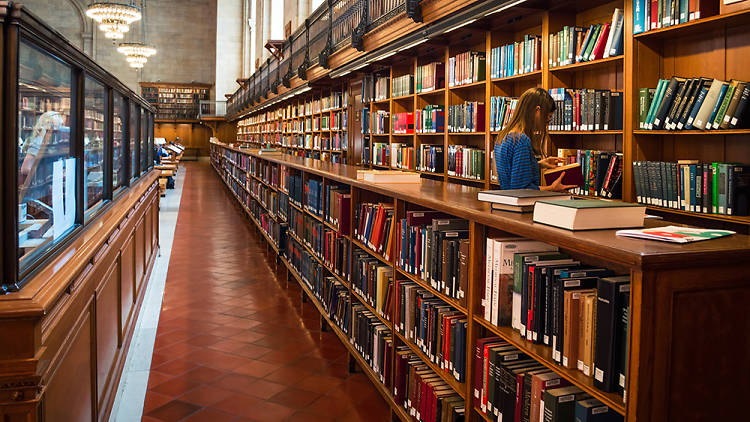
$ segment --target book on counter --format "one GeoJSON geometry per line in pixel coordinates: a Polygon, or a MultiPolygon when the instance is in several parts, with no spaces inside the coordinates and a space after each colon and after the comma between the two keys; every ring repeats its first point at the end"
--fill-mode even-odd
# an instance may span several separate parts
{"type": "Polygon", "coordinates": [[[570,199],[570,195],[563,193],[530,189],[516,189],[512,190],[498,190],[482,191],[478,193],[478,200],[491,203],[492,209],[519,212],[531,212],[535,203],[540,200],[565,199],[570,199]]]}
{"type": "Polygon", "coordinates": [[[419,173],[394,170],[357,170],[357,180],[360,180],[372,183],[421,183],[421,178],[419,173]]]}
{"type": "Polygon", "coordinates": [[[688,243],[719,238],[735,234],[735,232],[726,230],[707,229],[673,226],[660,227],[636,230],[620,230],[616,232],[617,235],[622,236],[676,243],[688,243]]]}
{"type": "Polygon", "coordinates": [[[570,230],[585,230],[643,227],[646,206],[616,201],[611,201],[596,199],[587,199],[581,200],[573,199],[571,200],[546,200],[540,201],[535,205],[533,218],[534,222],[545,224],[570,230]]]}
{"type": "Polygon", "coordinates": [[[562,180],[562,185],[572,185],[580,187],[584,185],[584,179],[580,163],[573,163],[546,170],[543,172],[544,179],[547,185],[552,185],[560,176],[564,172],[565,174],[562,180]]]}

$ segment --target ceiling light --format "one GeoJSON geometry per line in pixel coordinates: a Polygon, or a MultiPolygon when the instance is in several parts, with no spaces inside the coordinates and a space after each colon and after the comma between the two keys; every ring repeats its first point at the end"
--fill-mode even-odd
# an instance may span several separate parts
{"type": "Polygon", "coordinates": [[[105,37],[111,39],[122,39],[125,32],[129,32],[129,25],[141,19],[142,16],[140,11],[137,7],[130,5],[112,2],[97,2],[90,5],[86,11],[86,15],[100,24],[99,29],[105,32],[105,37]]]}

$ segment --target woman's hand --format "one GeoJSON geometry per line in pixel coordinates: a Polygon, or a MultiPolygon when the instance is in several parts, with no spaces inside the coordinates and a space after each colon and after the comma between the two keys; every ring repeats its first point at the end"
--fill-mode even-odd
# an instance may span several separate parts
{"type": "Polygon", "coordinates": [[[549,169],[557,167],[557,165],[564,162],[564,159],[560,157],[548,157],[543,159],[538,162],[541,167],[545,169],[549,169]]]}
{"type": "Polygon", "coordinates": [[[567,185],[561,184],[565,174],[563,171],[558,178],[551,184],[547,186],[540,186],[540,190],[560,192],[565,192],[570,189],[578,186],[575,185],[567,185]]]}

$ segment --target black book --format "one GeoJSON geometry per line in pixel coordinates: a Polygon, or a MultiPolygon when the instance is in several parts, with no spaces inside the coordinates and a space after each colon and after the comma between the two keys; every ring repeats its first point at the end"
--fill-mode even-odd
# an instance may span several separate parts
{"type": "Polygon", "coordinates": [[[642,170],[641,161],[633,161],[633,172],[634,182],[636,193],[636,201],[640,203],[645,203],[644,194],[641,181],[641,174],[642,170]]]}
{"type": "Polygon", "coordinates": [[[515,420],[520,419],[521,415],[516,416],[516,406],[519,393],[523,398],[523,380],[526,374],[532,371],[536,371],[545,367],[538,362],[534,361],[533,362],[523,366],[512,369],[506,369],[504,372],[504,398],[502,408],[502,420],[515,420]]]}
{"type": "Polygon", "coordinates": [[[695,82],[692,90],[689,94],[679,118],[674,122],[676,125],[676,129],[680,130],[684,128],[689,118],[691,112],[698,98],[702,88],[706,85],[706,88],[710,87],[711,80],[706,78],[698,78],[695,82]]]}
{"type": "Polygon", "coordinates": [[[523,335],[528,335],[533,336],[528,325],[528,311],[531,307],[530,302],[529,287],[533,282],[534,273],[530,270],[538,264],[568,262],[569,257],[563,254],[550,254],[542,255],[540,254],[532,257],[524,258],[521,280],[521,316],[520,321],[521,325],[524,329],[523,335]]]}
{"type": "Polygon", "coordinates": [[[618,91],[611,91],[610,94],[610,103],[609,107],[613,110],[610,113],[610,117],[609,130],[623,130],[623,93],[618,91]]]}
{"type": "Polygon", "coordinates": [[[618,295],[620,287],[631,282],[629,276],[601,278],[597,284],[596,329],[594,361],[594,385],[601,390],[614,393],[617,389],[619,372],[616,363],[616,351],[618,350],[616,324],[619,317],[618,312],[622,306],[618,301],[623,297],[618,295]]]}
{"type": "Polygon", "coordinates": [[[685,84],[685,78],[672,77],[665,90],[654,118],[653,127],[655,129],[663,129],[665,122],[665,120],[671,109],[674,99],[682,84],[685,84]]]}
{"type": "Polygon", "coordinates": [[[679,88],[669,112],[665,119],[664,126],[665,129],[671,129],[677,125],[674,122],[675,116],[678,116],[682,106],[687,93],[692,87],[694,79],[690,78],[684,82],[679,84],[679,88]]]}
{"type": "Polygon", "coordinates": [[[602,119],[603,115],[602,110],[602,101],[603,91],[595,90],[594,93],[594,117],[593,121],[594,125],[594,130],[599,130],[603,129],[602,119]]]}
{"type": "Polygon", "coordinates": [[[519,369],[530,368],[534,368],[540,364],[533,359],[527,358],[523,360],[507,363],[500,363],[496,366],[495,375],[495,387],[493,407],[493,414],[499,418],[501,414],[503,420],[505,420],[508,404],[507,394],[509,389],[508,385],[509,385],[511,376],[509,372],[519,369]]]}
{"type": "Polygon", "coordinates": [[[733,211],[734,215],[742,216],[746,216],[750,215],[750,166],[735,165],[732,166],[733,184],[733,190],[732,194],[733,198],[733,211]]]}
{"type": "Polygon", "coordinates": [[[533,306],[531,314],[532,316],[532,327],[531,331],[527,330],[527,338],[533,342],[539,344],[550,344],[551,331],[548,331],[550,325],[548,319],[548,312],[549,308],[547,304],[549,296],[548,292],[551,287],[547,284],[552,282],[547,274],[553,274],[556,269],[566,269],[579,264],[579,262],[570,259],[563,263],[559,261],[552,261],[548,263],[541,262],[535,265],[533,306]],[[545,336],[547,340],[545,343],[545,336]]]}
{"type": "Polygon", "coordinates": [[[619,287],[617,294],[619,296],[617,302],[619,307],[616,311],[616,331],[617,333],[615,355],[616,366],[617,390],[621,393],[625,392],[626,385],[627,363],[627,356],[629,333],[629,319],[630,309],[629,305],[630,291],[630,284],[626,284],[619,287]]]}
{"type": "Polygon", "coordinates": [[[609,165],[614,153],[606,152],[600,152],[597,157],[597,163],[595,181],[595,193],[598,195],[605,181],[609,169],[609,165]]]}
{"type": "Polygon", "coordinates": [[[750,101],[750,83],[745,85],[743,91],[739,101],[732,117],[730,121],[729,128],[740,128],[746,126],[745,112],[750,101]]]}
{"type": "Polygon", "coordinates": [[[611,116],[611,91],[602,91],[602,110],[601,114],[602,118],[602,130],[609,130],[612,125],[610,124],[611,116]]]}
{"type": "Polygon", "coordinates": [[[577,386],[568,386],[554,389],[549,389],[544,392],[543,402],[544,400],[543,419],[544,422],[574,422],[574,418],[575,402],[584,398],[588,398],[589,394],[582,392],[577,386]]]}
{"type": "Polygon", "coordinates": [[[670,118],[670,129],[674,130],[678,129],[678,126],[683,116],[690,111],[690,102],[693,95],[700,86],[701,78],[692,78],[687,80],[686,86],[677,108],[676,108],[675,112],[670,118]]]}

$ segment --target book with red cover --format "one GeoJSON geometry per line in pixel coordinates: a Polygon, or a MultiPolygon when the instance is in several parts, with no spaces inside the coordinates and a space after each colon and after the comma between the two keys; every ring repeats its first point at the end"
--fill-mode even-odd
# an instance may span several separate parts
{"type": "Polygon", "coordinates": [[[563,185],[570,185],[581,186],[584,184],[584,180],[580,163],[575,163],[546,170],[544,173],[544,178],[547,185],[552,185],[562,172],[565,172],[562,182],[563,185]]]}

